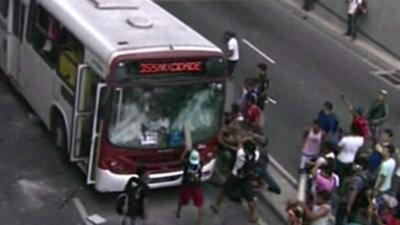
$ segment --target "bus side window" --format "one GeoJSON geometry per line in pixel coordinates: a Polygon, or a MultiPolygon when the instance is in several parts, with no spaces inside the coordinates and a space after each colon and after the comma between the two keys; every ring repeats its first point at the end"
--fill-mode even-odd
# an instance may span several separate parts
{"type": "Polygon", "coordinates": [[[60,48],[57,67],[58,72],[61,77],[71,88],[75,89],[77,73],[77,67],[83,60],[84,47],[78,40],[75,36],[66,29],[63,29],[61,33],[62,33],[62,37],[60,41],[60,48]]]}
{"type": "Polygon", "coordinates": [[[39,5],[35,6],[37,7],[33,7],[33,11],[32,13],[33,19],[29,29],[31,33],[29,38],[34,48],[45,60],[50,66],[50,67],[54,68],[56,64],[58,55],[58,44],[60,36],[60,31],[61,27],[60,23],[43,8],[39,5]]]}
{"type": "Polygon", "coordinates": [[[7,18],[8,14],[9,2],[9,0],[3,0],[1,1],[0,2],[0,12],[2,16],[2,17],[7,18]]]}

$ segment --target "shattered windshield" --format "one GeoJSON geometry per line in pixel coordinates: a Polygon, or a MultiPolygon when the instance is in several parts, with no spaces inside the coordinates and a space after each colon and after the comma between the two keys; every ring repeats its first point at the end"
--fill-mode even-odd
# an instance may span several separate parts
{"type": "Polygon", "coordinates": [[[181,146],[184,144],[183,126],[185,122],[190,129],[193,143],[197,143],[215,136],[218,131],[220,126],[223,102],[223,94],[224,92],[222,83],[198,83],[175,86],[162,86],[118,88],[114,90],[112,102],[113,106],[109,123],[108,136],[111,143],[117,146],[129,148],[167,148],[181,146]]]}

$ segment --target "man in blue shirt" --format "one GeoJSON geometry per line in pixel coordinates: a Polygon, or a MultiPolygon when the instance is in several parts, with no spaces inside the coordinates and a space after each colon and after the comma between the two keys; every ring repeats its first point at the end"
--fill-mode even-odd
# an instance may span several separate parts
{"type": "Polygon", "coordinates": [[[324,103],[324,105],[323,109],[319,112],[318,116],[318,120],[321,128],[326,133],[328,140],[335,142],[336,142],[336,135],[338,128],[338,124],[339,124],[338,120],[336,116],[333,112],[333,104],[328,101],[324,103]]]}

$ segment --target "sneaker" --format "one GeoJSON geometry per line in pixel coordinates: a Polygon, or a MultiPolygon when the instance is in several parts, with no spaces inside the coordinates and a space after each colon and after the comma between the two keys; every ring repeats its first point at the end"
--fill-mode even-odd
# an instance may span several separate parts
{"type": "Polygon", "coordinates": [[[278,195],[282,194],[281,193],[281,190],[278,188],[274,188],[268,187],[268,191],[269,191],[278,195]]]}

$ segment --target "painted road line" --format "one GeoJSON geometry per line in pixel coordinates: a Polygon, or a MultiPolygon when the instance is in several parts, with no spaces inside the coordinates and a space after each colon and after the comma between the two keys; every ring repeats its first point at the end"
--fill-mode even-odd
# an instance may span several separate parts
{"type": "Polygon", "coordinates": [[[296,188],[298,187],[298,181],[284,168],[283,167],[277,160],[270,155],[269,156],[270,162],[272,166],[274,166],[277,171],[290,183],[296,188]]]}
{"type": "Polygon", "coordinates": [[[87,212],[81,201],[77,198],[73,198],[73,201],[76,208],[82,219],[86,225],[93,225],[89,223],[86,219],[88,216],[87,212]]]}
{"type": "Polygon", "coordinates": [[[258,54],[266,60],[273,64],[276,64],[276,61],[260,50],[254,45],[247,40],[246,39],[242,39],[243,43],[244,43],[258,54]]]}
{"type": "Polygon", "coordinates": [[[372,71],[369,73],[376,76],[380,75],[391,74],[398,72],[395,70],[374,70],[376,71],[372,71]]]}
{"type": "Polygon", "coordinates": [[[265,103],[269,103],[276,104],[278,103],[275,99],[268,97],[266,101],[265,102],[265,103]]]}

